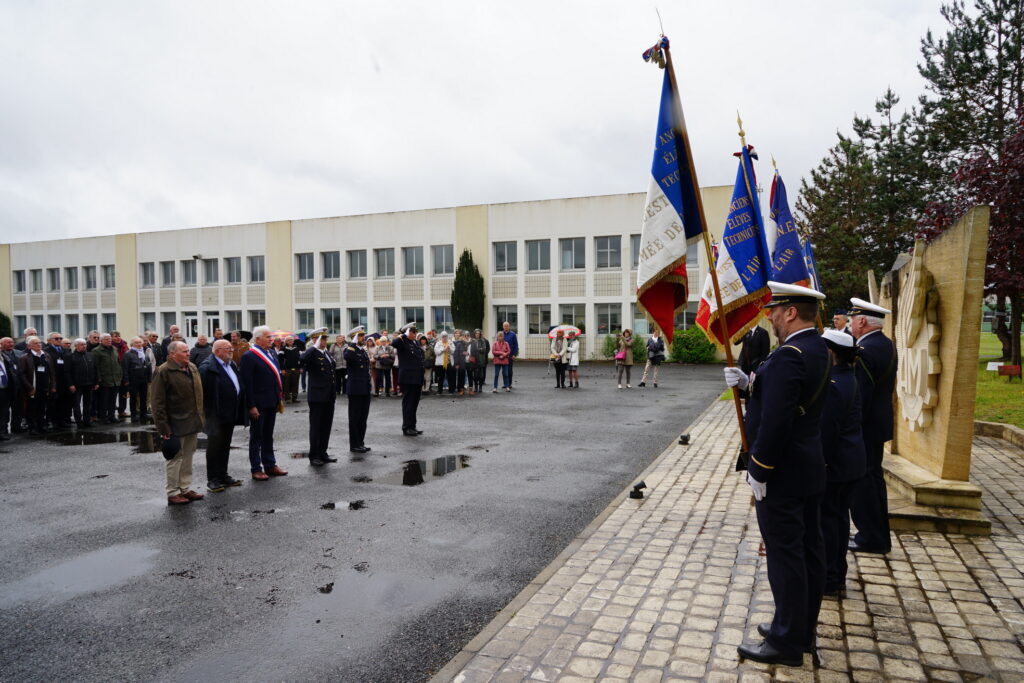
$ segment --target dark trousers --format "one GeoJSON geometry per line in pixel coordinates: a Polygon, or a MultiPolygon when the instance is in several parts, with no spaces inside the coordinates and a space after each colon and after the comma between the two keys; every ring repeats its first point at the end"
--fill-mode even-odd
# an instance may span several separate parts
{"type": "Polygon", "coordinates": [[[330,439],[330,434],[333,423],[335,400],[325,402],[309,402],[309,452],[308,456],[310,460],[326,458],[330,439]]]}
{"type": "Polygon", "coordinates": [[[510,365],[506,364],[494,364],[494,378],[493,385],[494,389],[498,389],[498,380],[500,375],[502,378],[504,388],[509,388],[511,383],[510,370],[510,365]]]}
{"type": "Polygon", "coordinates": [[[15,432],[21,432],[25,414],[25,400],[24,391],[16,394],[11,404],[11,430],[15,432]]]}
{"type": "Polygon", "coordinates": [[[390,369],[383,368],[375,370],[375,387],[376,393],[380,394],[382,390],[386,396],[391,392],[391,373],[390,369]]]}
{"type": "Polygon", "coordinates": [[[850,527],[849,504],[855,481],[846,482],[828,482],[822,502],[822,530],[827,568],[824,590],[830,592],[844,588],[848,567],[846,558],[850,527]]]}
{"type": "Polygon", "coordinates": [[[417,422],[417,411],[420,399],[422,388],[420,384],[401,384],[402,395],[403,431],[408,430],[415,430],[417,422]]]}
{"type": "Polygon", "coordinates": [[[224,481],[228,475],[228,467],[230,444],[233,434],[234,424],[230,422],[224,422],[215,418],[207,417],[206,423],[207,437],[206,461],[207,475],[207,482],[216,483],[224,481]]]}
{"type": "Polygon", "coordinates": [[[59,387],[57,393],[50,395],[47,410],[48,419],[52,425],[66,425],[70,422],[72,407],[70,390],[66,386],[59,387]]]}
{"type": "Polygon", "coordinates": [[[276,406],[259,408],[259,418],[251,419],[250,427],[249,454],[251,469],[254,473],[276,465],[273,439],[277,413],[276,406]]]}
{"type": "Polygon", "coordinates": [[[435,365],[434,368],[434,381],[437,385],[437,389],[438,393],[442,393],[443,389],[444,389],[447,377],[447,371],[443,366],[435,365]]]}
{"type": "Polygon", "coordinates": [[[94,391],[92,387],[88,387],[76,386],[76,390],[72,396],[73,401],[72,406],[74,419],[77,424],[91,423],[93,416],[94,391]]]}
{"type": "Polygon", "coordinates": [[[485,381],[486,373],[486,366],[482,365],[474,365],[471,370],[471,381],[472,385],[477,392],[482,391],[482,388],[485,381]]]}
{"type": "Polygon", "coordinates": [[[297,398],[299,383],[299,377],[300,373],[298,369],[283,370],[282,377],[284,399],[294,402],[297,398]]]}
{"type": "Polygon", "coordinates": [[[557,361],[553,362],[556,378],[556,387],[564,387],[565,381],[566,364],[557,361]]]}
{"type": "Polygon", "coordinates": [[[145,381],[139,382],[131,382],[129,386],[130,400],[130,412],[133,419],[143,417],[148,411],[148,395],[149,383],[145,381]]]}
{"type": "Polygon", "coordinates": [[[337,392],[337,396],[345,393],[346,387],[347,368],[336,368],[335,372],[337,392]]]}
{"type": "Polygon", "coordinates": [[[764,541],[767,557],[767,572],[775,606],[775,613],[767,639],[769,643],[787,656],[801,657],[804,651],[814,646],[816,626],[824,588],[826,566],[821,528],[821,495],[802,497],[775,495],[770,492],[765,498],[755,504],[759,528],[764,541]]]}
{"type": "Polygon", "coordinates": [[[456,371],[456,384],[457,390],[463,390],[466,385],[467,373],[465,367],[458,367],[456,371]]]}
{"type": "Polygon", "coordinates": [[[30,431],[37,433],[43,432],[46,425],[46,413],[48,401],[48,396],[45,392],[37,391],[34,397],[27,398],[27,418],[30,431]]]}
{"type": "Polygon", "coordinates": [[[513,370],[515,358],[510,355],[508,359],[507,371],[508,387],[511,387],[513,376],[513,370]]]}
{"type": "Polygon", "coordinates": [[[117,388],[117,409],[120,414],[126,414],[128,407],[128,394],[129,390],[127,385],[123,385],[117,388]]]}
{"type": "Polygon", "coordinates": [[[348,416],[349,426],[350,448],[360,447],[364,445],[364,440],[367,427],[367,422],[370,404],[370,396],[365,395],[354,396],[350,394],[348,396],[348,416]]]}
{"type": "Polygon", "coordinates": [[[887,491],[882,469],[883,443],[869,441],[865,438],[865,447],[867,459],[866,475],[855,483],[850,502],[850,510],[853,522],[858,530],[854,538],[857,544],[866,548],[887,553],[891,548],[887,502],[887,491]]]}
{"type": "Polygon", "coordinates": [[[9,434],[9,424],[11,420],[11,412],[14,402],[14,393],[10,386],[0,389],[0,434],[9,434]]]}
{"type": "Polygon", "coordinates": [[[115,409],[119,388],[115,386],[101,386],[99,389],[99,394],[96,411],[98,419],[102,421],[115,421],[115,409]]]}

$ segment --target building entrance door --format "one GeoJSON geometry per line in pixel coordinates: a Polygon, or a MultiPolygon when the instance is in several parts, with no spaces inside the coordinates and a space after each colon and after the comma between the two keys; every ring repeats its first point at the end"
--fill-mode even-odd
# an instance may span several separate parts
{"type": "Polygon", "coordinates": [[[181,332],[190,347],[195,343],[199,333],[199,319],[196,312],[184,312],[183,317],[184,323],[181,332]]]}
{"type": "Polygon", "coordinates": [[[205,333],[212,344],[214,330],[221,327],[220,320],[220,314],[217,312],[204,312],[205,324],[205,333]]]}

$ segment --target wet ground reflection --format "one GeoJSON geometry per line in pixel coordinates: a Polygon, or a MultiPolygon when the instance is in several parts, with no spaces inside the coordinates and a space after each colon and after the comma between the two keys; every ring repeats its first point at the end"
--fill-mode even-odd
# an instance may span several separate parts
{"type": "Polygon", "coordinates": [[[429,460],[409,460],[404,462],[402,470],[374,479],[378,483],[408,486],[413,486],[444,477],[446,475],[468,467],[472,457],[460,454],[443,456],[429,460]]]}
{"type": "MultiPolygon", "coordinates": [[[[130,431],[71,431],[48,434],[43,438],[47,441],[61,446],[85,446],[122,443],[135,447],[133,453],[157,453],[160,449],[160,443],[155,430],[134,430],[130,431]]],[[[204,437],[199,437],[197,441],[197,449],[206,447],[208,440],[204,437]]]]}

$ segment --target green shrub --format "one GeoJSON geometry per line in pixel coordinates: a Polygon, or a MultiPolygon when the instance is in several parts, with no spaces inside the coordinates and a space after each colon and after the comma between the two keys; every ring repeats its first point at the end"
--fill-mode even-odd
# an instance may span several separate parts
{"type": "Polygon", "coordinates": [[[14,337],[13,333],[11,321],[7,314],[0,312],[0,337],[14,337]]]}
{"type": "MultiPolygon", "coordinates": [[[[632,346],[634,364],[646,364],[647,359],[646,342],[646,338],[642,338],[638,335],[634,335],[632,346]]],[[[609,359],[613,359],[617,348],[617,338],[620,331],[617,331],[605,336],[601,352],[604,357],[609,359]]]]}
{"type": "Polygon", "coordinates": [[[668,360],[672,362],[678,362],[694,364],[700,364],[714,362],[716,348],[706,337],[700,328],[696,326],[692,326],[685,330],[676,330],[671,347],[668,360]]]}

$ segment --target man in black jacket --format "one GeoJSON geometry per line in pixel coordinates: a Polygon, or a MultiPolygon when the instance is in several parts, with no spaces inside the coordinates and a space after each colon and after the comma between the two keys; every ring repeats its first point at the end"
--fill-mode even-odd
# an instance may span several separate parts
{"type": "Polygon", "coordinates": [[[361,454],[371,450],[364,442],[367,425],[371,393],[370,360],[363,346],[365,338],[365,328],[360,326],[348,332],[348,338],[353,340],[345,345],[344,354],[347,369],[346,394],[348,401],[348,412],[350,447],[351,452],[361,454]]]}
{"type": "Polygon", "coordinates": [[[329,456],[328,450],[337,394],[334,360],[327,348],[326,339],[326,328],[313,331],[310,335],[311,342],[302,356],[301,363],[308,378],[307,398],[309,409],[309,450],[308,457],[311,465],[318,466],[337,461],[337,459],[329,456]]]}
{"type": "Polygon", "coordinates": [[[417,329],[415,323],[408,323],[400,329],[400,336],[396,337],[390,344],[396,349],[399,363],[399,384],[402,394],[402,402],[403,420],[402,431],[404,436],[418,436],[424,432],[417,429],[417,411],[422,389],[423,351],[416,338],[417,329]]]}
{"type": "Polygon", "coordinates": [[[51,359],[55,368],[56,392],[52,397],[47,409],[48,419],[52,426],[58,428],[69,427],[71,418],[71,400],[65,355],[66,351],[62,345],[63,337],[59,332],[51,332],[48,336],[48,342],[44,350],[51,359]]]}
{"type": "MultiPolygon", "coordinates": [[[[12,416],[12,409],[16,406],[18,398],[17,386],[18,387],[16,364],[13,351],[13,339],[5,336],[0,342],[0,441],[5,441],[11,438],[9,427],[12,416]]],[[[15,411],[14,415],[20,415],[20,411],[15,411]]]]}
{"type": "Polygon", "coordinates": [[[141,337],[136,337],[130,340],[130,347],[125,353],[122,359],[122,371],[123,381],[128,388],[130,399],[129,403],[132,423],[138,423],[149,414],[147,397],[152,376],[152,368],[145,352],[144,343],[141,337]]]}
{"type": "Polygon", "coordinates": [[[26,403],[30,434],[36,436],[42,435],[46,430],[46,417],[47,403],[56,395],[56,370],[52,358],[42,350],[42,340],[35,336],[31,336],[25,340],[27,353],[19,359],[17,369],[21,390],[27,398],[26,403]]]}
{"type": "Polygon", "coordinates": [[[208,489],[213,492],[222,492],[229,486],[240,486],[242,482],[228,475],[229,450],[234,426],[246,424],[246,413],[244,393],[242,388],[239,369],[232,360],[233,348],[229,341],[221,339],[214,342],[212,346],[213,356],[199,368],[203,387],[205,427],[208,438],[206,456],[208,489]]]}
{"type": "Polygon", "coordinates": [[[74,350],[67,359],[69,387],[72,397],[73,414],[76,425],[80,428],[90,428],[93,424],[93,407],[95,392],[99,383],[95,356],[87,351],[87,342],[80,338],[74,341],[74,350]]]}

